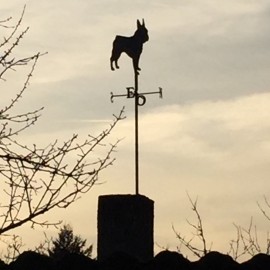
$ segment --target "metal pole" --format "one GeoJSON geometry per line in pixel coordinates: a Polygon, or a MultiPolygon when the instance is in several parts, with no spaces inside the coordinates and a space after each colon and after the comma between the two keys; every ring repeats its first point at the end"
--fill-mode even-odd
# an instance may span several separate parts
{"type": "Polygon", "coordinates": [[[139,99],[138,92],[138,73],[135,69],[134,73],[135,75],[135,85],[134,89],[135,93],[135,194],[138,195],[139,193],[139,152],[138,133],[138,97],[139,99]]]}

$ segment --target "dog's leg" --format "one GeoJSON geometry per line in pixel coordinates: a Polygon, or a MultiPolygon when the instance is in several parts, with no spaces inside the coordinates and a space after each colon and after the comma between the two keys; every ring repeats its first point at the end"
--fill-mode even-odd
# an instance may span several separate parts
{"type": "Polygon", "coordinates": [[[134,73],[135,71],[138,75],[140,73],[138,72],[142,69],[139,68],[139,58],[140,57],[136,56],[132,58],[133,62],[134,73]]]}
{"type": "Polygon", "coordinates": [[[118,70],[119,69],[118,60],[119,59],[118,57],[115,61],[115,66],[118,70]]]}
{"type": "Polygon", "coordinates": [[[113,71],[115,70],[113,66],[113,60],[111,56],[110,60],[110,64],[112,72],[113,71]]]}

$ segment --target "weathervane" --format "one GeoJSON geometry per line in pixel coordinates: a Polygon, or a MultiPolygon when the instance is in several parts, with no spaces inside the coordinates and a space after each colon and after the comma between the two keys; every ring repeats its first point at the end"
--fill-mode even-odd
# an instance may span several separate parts
{"type": "Polygon", "coordinates": [[[159,94],[159,97],[162,98],[162,88],[159,87],[159,91],[151,92],[139,93],[138,88],[138,78],[140,69],[139,66],[139,61],[143,48],[143,44],[149,40],[148,31],[145,26],[144,18],[142,24],[137,19],[137,29],[134,34],[134,35],[130,37],[120,36],[117,35],[113,43],[112,54],[110,60],[111,70],[115,70],[113,64],[115,64],[115,68],[119,69],[118,61],[123,51],[132,59],[134,71],[134,78],[135,80],[134,87],[126,87],[127,93],[123,94],[114,95],[111,91],[111,101],[112,103],[115,97],[121,97],[134,98],[135,102],[135,192],[137,196],[139,193],[139,158],[138,125],[138,107],[142,106],[146,103],[146,99],[145,95],[154,94],[159,94]]]}

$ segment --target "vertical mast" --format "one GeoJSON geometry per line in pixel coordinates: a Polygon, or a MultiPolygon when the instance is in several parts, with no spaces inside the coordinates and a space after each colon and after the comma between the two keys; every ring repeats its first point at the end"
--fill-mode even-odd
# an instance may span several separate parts
{"type": "Polygon", "coordinates": [[[138,195],[139,193],[139,151],[138,132],[138,97],[139,99],[138,90],[138,72],[136,71],[134,71],[135,77],[135,86],[134,90],[135,94],[135,194],[138,195]]]}

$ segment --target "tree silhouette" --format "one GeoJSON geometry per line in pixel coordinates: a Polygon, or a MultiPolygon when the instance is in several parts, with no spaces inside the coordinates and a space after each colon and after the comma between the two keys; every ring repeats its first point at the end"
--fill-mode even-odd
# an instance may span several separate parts
{"type": "Polygon", "coordinates": [[[211,251],[211,244],[208,248],[208,246],[205,235],[202,218],[198,210],[197,201],[198,203],[198,198],[194,200],[187,194],[190,203],[192,208],[191,208],[196,217],[196,221],[197,222],[193,223],[187,220],[187,223],[190,225],[194,232],[192,237],[188,239],[185,236],[178,232],[176,230],[173,225],[172,227],[177,239],[179,240],[180,244],[181,245],[177,248],[180,253],[181,253],[181,248],[184,247],[193,255],[199,258],[203,257],[211,251]],[[197,244],[193,244],[194,237],[195,239],[196,237],[198,241],[199,239],[200,248],[197,244]]]}
{"type": "Polygon", "coordinates": [[[110,144],[105,141],[118,121],[122,119],[123,109],[114,119],[107,129],[95,136],[89,135],[81,141],[76,133],[69,140],[62,142],[57,141],[52,142],[45,147],[40,147],[36,144],[26,145],[20,138],[21,133],[35,124],[39,118],[43,109],[27,110],[18,114],[18,106],[28,88],[38,60],[46,53],[37,53],[29,56],[21,57],[22,53],[18,54],[17,50],[30,28],[22,29],[22,23],[25,11],[25,7],[20,18],[14,21],[11,17],[0,21],[0,27],[5,35],[0,43],[0,86],[1,92],[5,91],[6,82],[17,72],[22,70],[27,73],[23,84],[15,96],[0,109],[0,179],[1,183],[0,198],[0,235],[29,222],[33,226],[37,224],[43,226],[56,225],[60,221],[50,221],[42,220],[38,217],[55,208],[66,208],[83,194],[89,191],[98,179],[99,173],[113,163],[111,156],[118,142],[110,144]],[[95,151],[95,155],[91,154],[95,151]]]}
{"type": "MultiPolygon", "coordinates": [[[[265,232],[265,238],[259,239],[256,223],[255,225],[252,217],[249,224],[249,225],[245,227],[235,224],[233,224],[236,230],[236,236],[229,241],[229,249],[226,253],[229,255],[236,261],[244,257],[253,257],[257,255],[262,254],[270,255],[270,241],[269,232],[265,232]]],[[[180,253],[183,253],[183,249],[185,249],[192,255],[198,258],[203,258],[208,254],[212,252],[212,242],[211,245],[206,244],[208,243],[203,225],[203,220],[201,215],[198,209],[198,199],[194,200],[188,194],[188,198],[192,208],[191,208],[196,217],[196,222],[191,223],[187,220],[188,223],[193,230],[192,237],[189,238],[185,235],[177,231],[173,225],[172,227],[174,232],[177,239],[179,240],[180,244],[177,248],[180,253]]],[[[267,213],[268,208],[270,208],[270,204],[266,197],[264,197],[264,201],[266,205],[265,207],[258,203],[260,209],[263,214],[269,222],[269,216],[267,213]]],[[[162,247],[163,250],[167,248],[162,247]]]]}
{"type": "Polygon", "coordinates": [[[64,225],[60,230],[60,231],[57,238],[51,241],[53,246],[48,250],[49,255],[53,258],[60,259],[64,256],[68,254],[76,254],[83,255],[91,258],[93,246],[86,247],[86,240],[77,235],[74,235],[73,230],[70,225],[64,225]]]}

